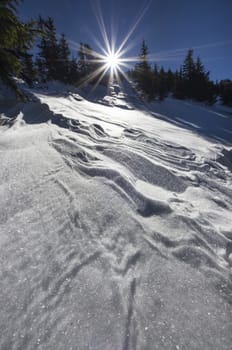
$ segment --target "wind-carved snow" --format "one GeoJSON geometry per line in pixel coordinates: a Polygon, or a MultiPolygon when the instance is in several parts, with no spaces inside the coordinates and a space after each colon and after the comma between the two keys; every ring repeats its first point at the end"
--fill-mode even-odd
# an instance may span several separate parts
{"type": "MultiPolygon", "coordinates": [[[[32,101],[25,103],[4,104],[0,134],[0,257],[1,261],[0,298],[0,349],[123,349],[230,349],[232,341],[231,331],[232,319],[232,283],[231,279],[232,251],[231,207],[232,201],[231,146],[225,133],[203,136],[187,126],[161,120],[161,109],[166,110],[167,120],[172,106],[174,116],[188,108],[181,102],[168,100],[162,104],[144,105],[128,87],[124,93],[120,92],[92,101],[81,97],[78,92],[48,91],[37,90],[30,92],[32,101]],[[154,115],[157,107],[158,119],[154,115]]],[[[203,113],[202,107],[188,105],[189,113],[203,113]]]]}

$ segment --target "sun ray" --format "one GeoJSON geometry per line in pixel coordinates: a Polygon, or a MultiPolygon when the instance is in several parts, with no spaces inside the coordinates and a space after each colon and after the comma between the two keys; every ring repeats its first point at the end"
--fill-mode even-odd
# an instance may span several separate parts
{"type": "Polygon", "coordinates": [[[79,86],[81,86],[85,85],[90,82],[94,80],[96,78],[104,71],[104,73],[105,75],[106,67],[103,65],[97,69],[96,70],[92,72],[80,82],[79,86]]]}
{"type": "Polygon", "coordinates": [[[111,48],[111,47],[107,33],[105,26],[104,20],[103,17],[100,6],[98,1],[97,0],[95,7],[95,14],[99,27],[102,37],[103,38],[107,53],[108,52],[109,52],[111,48]]]}
{"type": "Polygon", "coordinates": [[[132,27],[128,32],[118,49],[116,53],[119,54],[122,50],[133,33],[144,16],[150,6],[151,2],[151,0],[150,0],[147,4],[143,9],[141,12],[141,13],[137,18],[137,19],[132,27]]]}
{"type": "Polygon", "coordinates": [[[100,75],[98,79],[91,90],[90,93],[93,92],[100,83],[102,80],[104,76],[105,75],[108,68],[106,67],[104,67],[103,71],[100,75]]]}

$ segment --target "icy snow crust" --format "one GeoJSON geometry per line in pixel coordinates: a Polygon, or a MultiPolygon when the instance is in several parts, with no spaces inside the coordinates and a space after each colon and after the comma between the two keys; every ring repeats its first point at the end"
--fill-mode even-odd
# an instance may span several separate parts
{"type": "Polygon", "coordinates": [[[6,97],[1,98],[0,163],[0,350],[50,349],[109,350],[201,349],[230,350],[232,342],[232,282],[231,277],[232,255],[232,227],[231,223],[232,183],[231,169],[232,163],[231,138],[232,125],[231,112],[170,99],[145,106],[127,85],[125,91],[113,88],[110,95],[88,98],[88,93],[69,92],[55,84],[46,90],[38,89],[28,92],[32,102],[20,103],[6,97]],[[208,134],[206,125],[210,115],[211,121],[208,134]]]}

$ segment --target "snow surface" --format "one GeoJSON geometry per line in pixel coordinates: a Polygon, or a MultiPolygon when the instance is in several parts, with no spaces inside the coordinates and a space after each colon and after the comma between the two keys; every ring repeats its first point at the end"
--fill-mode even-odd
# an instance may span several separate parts
{"type": "Polygon", "coordinates": [[[170,98],[161,103],[146,104],[138,99],[135,92],[125,84],[124,91],[115,85],[108,95],[99,88],[94,94],[53,83],[45,89],[41,87],[27,92],[31,100],[25,103],[19,102],[4,88],[0,89],[0,226],[0,350],[51,349],[145,350],[166,349],[231,349],[232,339],[232,231],[231,216],[232,194],[232,111],[219,106],[209,107],[190,102],[178,101],[170,98]]]}

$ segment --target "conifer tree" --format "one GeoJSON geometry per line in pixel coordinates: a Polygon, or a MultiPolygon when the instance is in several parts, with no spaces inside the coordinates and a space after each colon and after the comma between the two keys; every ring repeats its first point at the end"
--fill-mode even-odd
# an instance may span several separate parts
{"type": "Polygon", "coordinates": [[[220,82],[219,87],[221,102],[226,105],[231,106],[232,106],[232,81],[228,79],[226,79],[221,81],[220,82]]]}
{"type": "Polygon", "coordinates": [[[157,97],[159,93],[159,72],[157,64],[155,64],[154,67],[152,74],[152,89],[153,97],[157,97]]]}
{"type": "Polygon", "coordinates": [[[191,98],[193,94],[193,88],[192,83],[191,83],[194,76],[195,68],[195,64],[193,58],[193,51],[194,50],[190,49],[188,51],[185,59],[182,66],[182,70],[183,84],[185,97],[191,98]]]}
{"type": "Polygon", "coordinates": [[[6,83],[14,89],[16,89],[16,87],[13,76],[19,76],[23,68],[23,64],[22,60],[25,56],[30,48],[32,47],[34,38],[37,34],[36,26],[34,21],[29,21],[28,23],[24,23],[18,19],[16,8],[20,1],[14,0],[1,0],[0,5],[0,23],[1,27],[0,34],[0,78],[6,83]]]}
{"type": "Polygon", "coordinates": [[[36,80],[37,72],[32,58],[33,56],[32,54],[26,53],[22,59],[22,69],[20,73],[20,77],[30,86],[33,86],[34,81],[36,80]]]}
{"type": "Polygon", "coordinates": [[[69,59],[70,52],[67,41],[64,34],[62,34],[58,45],[57,67],[58,69],[57,76],[58,80],[63,81],[61,82],[67,83],[69,79],[70,62],[69,59]]]}
{"type": "Polygon", "coordinates": [[[70,62],[69,63],[69,68],[68,79],[68,83],[73,84],[77,84],[77,83],[79,79],[78,67],[77,62],[75,58],[72,58],[70,62]]]}
{"type": "Polygon", "coordinates": [[[38,70],[42,81],[51,80],[55,80],[59,79],[59,47],[56,36],[56,31],[53,20],[50,16],[46,21],[40,17],[39,22],[40,27],[43,33],[43,36],[40,43],[38,47],[40,50],[38,54],[37,60],[38,70]]]}
{"type": "Polygon", "coordinates": [[[162,66],[159,73],[159,100],[162,101],[163,101],[166,96],[167,92],[166,78],[164,69],[162,66]]]}
{"type": "Polygon", "coordinates": [[[149,66],[147,55],[148,57],[148,48],[145,42],[145,40],[143,40],[140,52],[139,61],[136,65],[135,68],[135,75],[139,89],[149,98],[153,98],[152,83],[152,74],[150,64],[149,66]]]}
{"type": "Polygon", "coordinates": [[[193,84],[193,95],[191,96],[200,101],[202,100],[203,102],[206,98],[207,100],[207,91],[209,79],[209,75],[208,71],[207,74],[203,65],[199,56],[198,55],[195,65],[195,69],[193,77],[192,86],[193,84]]]}
{"type": "Polygon", "coordinates": [[[179,99],[184,99],[185,97],[185,91],[184,80],[183,76],[182,65],[179,70],[176,71],[175,76],[174,87],[173,96],[179,99]]]}
{"type": "Polygon", "coordinates": [[[175,78],[174,73],[170,70],[172,69],[168,69],[166,76],[166,85],[167,91],[172,92],[173,92],[174,88],[174,82],[175,78]]]}
{"type": "Polygon", "coordinates": [[[209,72],[205,70],[204,66],[201,61],[200,57],[197,57],[197,60],[195,66],[194,90],[194,98],[199,101],[206,101],[211,104],[215,103],[216,99],[216,88],[214,84],[209,78],[209,72]]]}
{"type": "Polygon", "coordinates": [[[195,64],[193,58],[193,50],[191,49],[189,49],[187,53],[186,57],[182,66],[182,70],[183,78],[190,81],[193,76],[195,69],[195,64]]]}
{"type": "Polygon", "coordinates": [[[81,80],[82,79],[87,76],[88,72],[88,65],[86,57],[86,44],[85,44],[81,42],[80,45],[78,52],[79,59],[78,62],[78,69],[81,80]]]}

